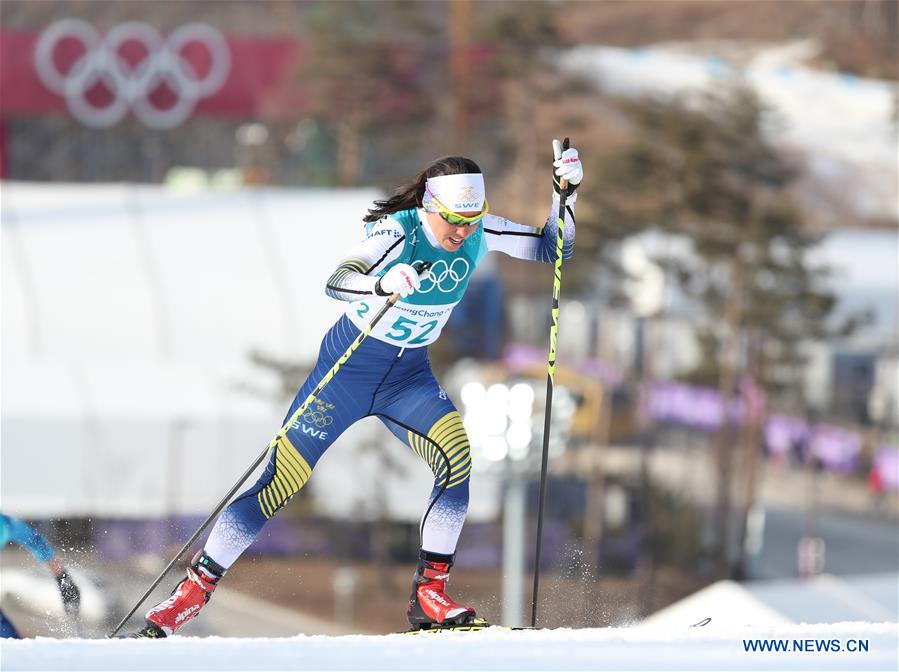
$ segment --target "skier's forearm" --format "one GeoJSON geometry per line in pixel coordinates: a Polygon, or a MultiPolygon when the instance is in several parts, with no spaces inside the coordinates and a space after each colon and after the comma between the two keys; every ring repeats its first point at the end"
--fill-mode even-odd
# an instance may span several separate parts
{"type": "Polygon", "coordinates": [[[347,260],[340,264],[329,278],[326,284],[325,292],[329,297],[344,301],[354,301],[367,296],[375,295],[375,287],[378,277],[366,275],[367,265],[360,260],[347,260]]]}
{"type": "Polygon", "coordinates": [[[399,256],[403,248],[404,233],[401,225],[393,219],[387,217],[367,229],[366,238],[349,251],[348,255],[342,259],[336,269],[327,280],[325,292],[330,297],[344,301],[353,301],[376,294],[375,287],[379,274],[388,264],[399,256]]]}
{"type": "MultiPolygon", "coordinates": [[[[548,263],[554,263],[556,259],[559,215],[559,203],[555,200],[544,227],[538,260],[548,263]]],[[[566,210],[564,214],[563,252],[561,257],[566,260],[573,256],[574,242],[576,230],[575,226],[574,201],[566,203],[566,210]]]]}
{"type": "MultiPolygon", "coordinates": [[[[488,249],[502,252],[516,258],[554,264],[556,257],[558,226],[558,202],[554,200],[543,229],[526,226],[497,216],[485,216],[484,228],[488,249]]],[[[573,253],[575,231],[574,208],[572,202],[566,207],[564,233],[563,259],[570,259],[573,253]]]]}

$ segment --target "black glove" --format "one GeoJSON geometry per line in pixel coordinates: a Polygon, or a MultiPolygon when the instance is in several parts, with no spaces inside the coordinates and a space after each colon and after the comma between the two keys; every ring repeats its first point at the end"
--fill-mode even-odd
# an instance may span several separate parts
{"type": "Polygon", "coordinates": [[[66,571],[55,577],[59,588],[62,599],[65,612],[71,615],[78,615],[80,608],[80,604],[81,596],[80,591],[70,575],[66,571]]]}

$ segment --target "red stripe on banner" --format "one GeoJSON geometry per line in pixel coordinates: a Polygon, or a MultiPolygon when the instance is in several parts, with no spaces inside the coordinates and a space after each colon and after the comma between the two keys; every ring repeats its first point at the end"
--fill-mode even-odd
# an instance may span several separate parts
{"type": "Polygon", "coordinates": [[[1,116],[0,118],[0,180],[6,179],[8,177],[7,168],[7,149],[6,125],[1,116]]]}
{"type": "Polygon", "coordinates": [[[0,89],[3,93],[0,97],[0,116],[23,116],[35,114],[67,113],[65,100],[47,89],[38,78],[33,59],[34,47],[37,41],[37,34],[30,34],[14,31],[1,31],[0,36],[0,89]]]}

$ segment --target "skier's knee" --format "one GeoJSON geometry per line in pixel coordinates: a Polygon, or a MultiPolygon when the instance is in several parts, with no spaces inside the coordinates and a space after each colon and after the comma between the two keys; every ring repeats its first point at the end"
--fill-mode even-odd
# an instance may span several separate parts
{"type": "Polygon", "coordinates": [[[467,482],[471,469],[470,447],[466,431],[459,413],[453,410],[443,416],[433,424],[426,436],[410,430],[407,433],[408,443],[414,451],[426,460],[435,477],[435,487],[455,488],[467,482]]]}

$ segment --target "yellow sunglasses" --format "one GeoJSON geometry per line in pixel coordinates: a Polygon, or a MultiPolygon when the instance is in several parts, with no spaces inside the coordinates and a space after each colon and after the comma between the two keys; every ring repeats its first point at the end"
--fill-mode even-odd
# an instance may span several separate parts
{"type": "Polygon", "coordinates": [[[440,210],[438,213],[442,219],[452,226],[468,226],[470,227],[478,225],[489,211],[489,205],[486,199],[484,201],[484,207],[480,214],[471,217],[463,216],[449,209],[431,194],[431,199],[436,203],[440,210]]]}

